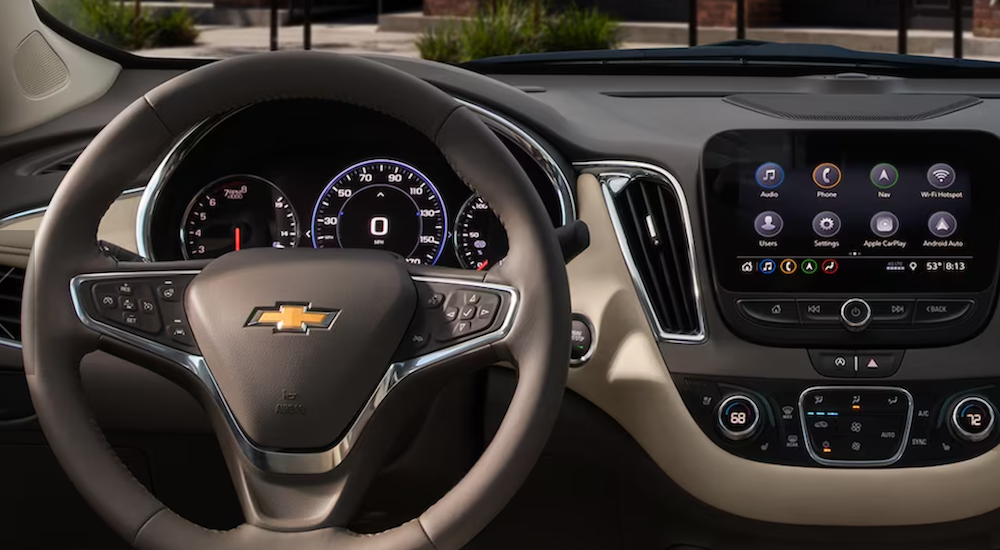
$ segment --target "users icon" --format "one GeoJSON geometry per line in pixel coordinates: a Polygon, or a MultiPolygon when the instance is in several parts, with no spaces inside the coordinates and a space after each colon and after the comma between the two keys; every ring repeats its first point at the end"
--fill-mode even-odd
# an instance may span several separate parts
{"type": "Polygon", "coordinates": [[[754,224],[755,229],[760,236],[767,238],[771,238],[777,236],[781,231],[783,227],[783,221],[780,215],[773,211],[766,211],[759,214],[756,218],[754,224]]]}

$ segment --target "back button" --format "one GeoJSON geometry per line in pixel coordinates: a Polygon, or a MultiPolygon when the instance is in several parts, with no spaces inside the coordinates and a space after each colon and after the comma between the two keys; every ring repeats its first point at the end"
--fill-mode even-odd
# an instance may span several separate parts
{"type": "Polygon", "coordinates": [[[797,300],[799,315],[803,324],[835,324],[839,323],[840,309],[841,304],[839,301],[823,300],[803,300],[797,300]]]}

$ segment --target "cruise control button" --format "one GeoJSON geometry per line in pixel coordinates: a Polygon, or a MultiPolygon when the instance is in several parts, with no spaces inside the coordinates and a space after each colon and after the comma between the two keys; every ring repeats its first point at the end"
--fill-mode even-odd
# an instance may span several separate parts
{"type": "Polygon", "coordinates": [[[874,378],[892,376],[898,369],[902,359],[903,352],[859,352],[857,357],[858,361],[857,366],[857,376],[874,378]]]}
{"type": "Polygon", "coordinates": [[[872,310],[872,322],[875,324],[910,324],[913,316],[915,302],[912,300],[874,300],[869,302],[872,310]]]}
{"type": "Polygon", "coordinates": [[[835,324],[839,322],[839,316],[840,302],[829,300],[797,300],[799,315],[803,324],[835,324]]]}
{"type": "Polygon", "coordinates": [[[114,295],[110,294],[100,294],[98,297],[98,303],[102,309],[108,310],[112,310],[117,308],[117,301],[114,295]]]}
{"type": "Polygon", "coordinates": [[[162,300],[172,302],[180,300],[179,289],[173,285],[162,285],[157,288],[157,292],[162,300]]]}
{"type": "Polygon", "coordinates": [[[963,317],[972,310],[974,304],[972,301],[956,300],[917,300],[913,324],[929,324],[950,322],[955,321],[963,317]]]}
{"type": "Polygon", "coordinates": [[[154,302],[150,300],[143,299],[139,298],[139,311],[145,314],[154,314],[156,310],[154,302]]]}
{"type": "Polygon", "coordinates": [[[791,300],[740,300],[736,303],[742,313],[750,319],[766,323],[783,324],[799,324],[799,317],[795,301],[791,300]]]}
{"type": "Polygon", "coordinates": [[[129,296],[133,294],[134,288],[131,283],[123,282],[118,284],[118,294],[125,296],[129,296]]]}
{"type": "Polygon", "coordinates": [[[120,296],[119,300],[122,310],[128,312],[132,311],[136,311],[138,308],[136,301],[136,299],[128,296],[120,296]]]}
{"type": "Polygon", "coordinates": [[[125,325],[138,328],[140,324],[140,320],[137,314],[129,312],[122,313],[122,321],[125,325]]]}
{"type": "Polygon", "coordinates": [[[855,372],[856,357],[853,351],[838,351],[834,350],[828,351],[822,351],[810,350],[809,353],[811,361],[815,369],[821,374],[825,376],[836,377],[855,377],[855,372]]]}

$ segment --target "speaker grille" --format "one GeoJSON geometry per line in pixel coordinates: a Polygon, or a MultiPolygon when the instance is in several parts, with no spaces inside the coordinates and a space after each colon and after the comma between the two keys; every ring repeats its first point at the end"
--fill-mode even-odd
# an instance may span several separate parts
{"type": "Polygon", "coordinates": [[[31,99],[38,99],[52,94],[64,87],[69,81],[69,73],[66,65],[41,34],[37,31],[33,31],[20,44],[14,54],[14,70],[15,78],[24,95],[31,99]]]}

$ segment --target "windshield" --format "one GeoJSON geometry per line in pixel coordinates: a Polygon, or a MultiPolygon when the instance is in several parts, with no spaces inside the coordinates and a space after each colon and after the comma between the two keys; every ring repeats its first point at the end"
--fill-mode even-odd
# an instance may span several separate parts
{"type": "Polygon", "coordinates": [[[463,63],[498,56],[591,50],[598,51],[688,47],[744,39],[767,42],[838,46],[856,51],[1000,61],[1000,7],[995,0],[663,0],[582,0],[578,3],[558,0],[211,0],[198,1],[84,0],[38,0],[39,4],[66,25],[90,37],[142,56],[180,58],[222,58],[277,49],[310,49],[357,53],[379,53],[423,58],[450,63],[463,63]]]}

